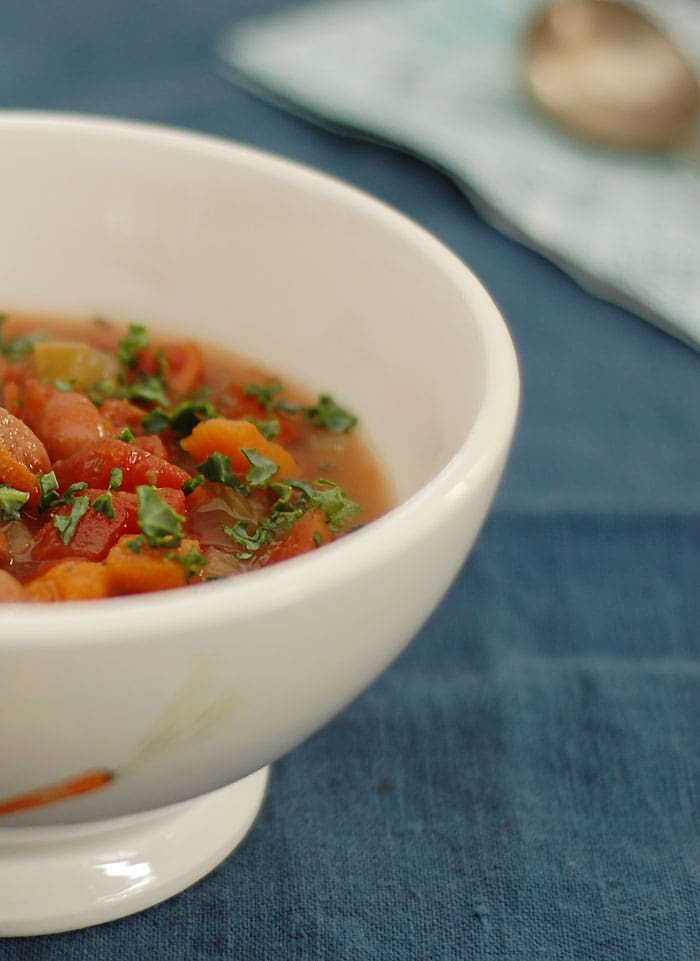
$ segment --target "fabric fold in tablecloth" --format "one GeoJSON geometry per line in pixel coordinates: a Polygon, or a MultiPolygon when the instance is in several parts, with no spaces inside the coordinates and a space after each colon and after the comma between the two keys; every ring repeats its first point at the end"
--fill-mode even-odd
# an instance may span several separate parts
{"type": "MultiPolygon", "coordinates": [[[[231,76],[256,85],[257,90],[307,114],[398,145],[434,163],[452,175],[486,217],[499,228],[543,253],[598,295],[624,305],[700,350],[700,172],[682,157],[618,153],[581,144],[555,130],[536,113],[523,94],[518,64],[522,29],[540,0],[333,0],[247,21],[219,39],[218,54],[231,76]]],[[[642,1],[639,6],[656,16],[685,49],[700,71],[700,8],[691,0],[642,1]]]]}

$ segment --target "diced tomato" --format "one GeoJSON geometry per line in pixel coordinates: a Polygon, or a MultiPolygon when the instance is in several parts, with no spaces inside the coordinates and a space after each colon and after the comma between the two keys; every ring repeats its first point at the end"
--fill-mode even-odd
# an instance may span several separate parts
{"type": "Polygon", "coordinates": [[[30,494],[30,503],[37,504],[40,493],[37,473],[50,471],[50,461],[46,448],[29,426],[4,408],[0,408],[0,482],[30,494]]]}
{"type": "Polygon", "coordinates": [[[71,391],[63,391],[32,378],[27,381],[24,412],[26,421],[43,443],[52,460],[66,458],[103,439],[113,435],[112,425],[104,418],[86,395],[71,391]]]}
{"type": "MultiPolygon", "coordinates": [[[[94,561],[103,559],[123,534],[139,534],[137,499],[137,494],[123,491],[113,491],[112,495],[113,519],[91,509],[80,519],[75,532],[68,544],[64,544],[52,518],[48,518],[38,532],[32,554],[32,559],[37,562],[63,559],[71,556],[94,561]]],[[[185,496],[182,491],[165,488],[158,491],[161,496],[175,511],[184,516],[185,512],[185,496]]],[[[84,492],[89,496],[91,505],[105,491],[90,489],[84,492]]],[[[67,506],[62,506],[53,513],[63,515],[69,514],[71,509],[67,506]]]]}
{"type": "Polygon", "coordinates": [[[86,450],[54,464],[54,469],[61,492],[74,483],[84,481],[92,488],[106,489],[109,485],[112,470],[117,467],[123,471],[122,490],[133,491],[141,484],[179,489],[189,478],[189,474],[177,466],[160,457],[120,440],[113,439],[97,441],[86,450]]]}
{"type": "Polygon", "coordinates": [[[315,509],[307,512],[272,546],[267,556],[267,563],[271,564],[294,557],[313,550],[333,539],[323,510],[315,509]]]}
{"type": "Polygon", "coordinates": [[[287,445],[299,440],[304,434],[304,427],[299,417],[295,417],[276,410],[268,411],[254,396],[248,395],[243,387],[234,382],[228,385],[226,389],[226,396],[232,400],[236,417],[245,419],[250,418],[257,421],[267,421],[275,418],[280,426],[280,432],[275,439],[283,445],[287,445]]]}
{"type": "Polygon", "coordinates": [[[140,408],[126,399],[109,397],[104,400],[99,409],[101,415],[112,425],[114,436],[118,435],[126,428],[137,434],[141,429],[142,422],[146,413],[140,408]]]}
{"type": "Polygon", "coordinates": [[[134,443],[138,448],[163,459],[167,461],[167,450],[160,436],[153,434],[135,436],[134,443]]]}
{"type": "Polygon", "coordinates": [[[21,415],[23,403],[22,396],[22,391],[18,382],[15,381],[5,380],[3,384],[2,397],[3,406],[11,413],[18,417],[21,415]]]}
{"type": "Polygon", "coordinates": [[[12,384],[22,385],[26,378],[26,371],[24,366],[20,363],[12,363],[0,354],[0,380],[3,384],[14,383],[12,384]]]}
{"type": "Polygon", "coordinates": [[[166,357],[169,365],[168,384],[169,389],[177,396],[185,396],[189,394],[202,384],[204,379],[204,355],[198,344],[189,341],[179,344],[170,345],[165,348],[166,357]]]}
{"type": "Polygon", "coordinates": [[[200,386],[204,378],[204,359],[202,351],[198,344],[189,341],[185,342],[161,345],[150,345],[140,352],[135,369],[137,373],[153,376],[159,374],[165,361],[165,378],[169,392],[177,396],[187,395],[200,386]]]}

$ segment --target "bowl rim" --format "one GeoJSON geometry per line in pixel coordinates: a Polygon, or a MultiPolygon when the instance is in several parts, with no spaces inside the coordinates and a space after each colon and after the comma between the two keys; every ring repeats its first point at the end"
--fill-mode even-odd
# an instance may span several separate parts
{"type": "Polygon", "coordinates": [[[84,644],[97,645],[113,642],[143,644],[167,631],[162,622],[162,604],[167,600],[170,623],[174,617],[180,632],[196,628],[201,633],[225,616],[233,620],[264,610],[279,609],[298,599],[301,594],[325,590],[369,566],[378,567],[414,546],[424,534],[451,515],[483,477],[488,477],[506,458],[515,430],[520,410],[520,372],[514,344],[500,310],[470,267],[428,230],[381,199],[337,177],[285,156],[218,135],[170,125],[94,114],[0,109],[0,132],[16,130],[53,131],[160,145],[228,159],[326,193],[383,224],[392,233],[398,233],[442,272],[472,310],[487,364],[482,402],[460,446],[445,465],[418,490],[364,528],[315,552],[237,577],[225,578],[188,589],[46,605],[3,603],[0,652],[30,644],[53,649],[84,644]],[[204,590],[207,604],[201,603],[204,590]]]}

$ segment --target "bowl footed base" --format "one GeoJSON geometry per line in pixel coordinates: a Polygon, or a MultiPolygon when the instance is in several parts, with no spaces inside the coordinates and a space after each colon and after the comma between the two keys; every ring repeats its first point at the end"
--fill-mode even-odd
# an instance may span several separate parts
{"type": "Polygon", "coordinates": [[[121,918],[148,908],[186,889],[218,865],[244,838],[257,817],[265,796],[270,768],[264,768],[233,784],[186,802],[155,811],[81,825],[0,829],[0,937],[50,934],[87,927],[121,918]]]}

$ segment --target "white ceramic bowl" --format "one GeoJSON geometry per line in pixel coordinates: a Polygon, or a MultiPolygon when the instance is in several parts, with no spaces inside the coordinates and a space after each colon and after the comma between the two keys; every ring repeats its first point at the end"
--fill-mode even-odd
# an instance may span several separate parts
{"type": "Polygon", "coordinates": [[[0,308],[111,316],[226,345],[318,390],[328,390],[356,411],[395,484],[401,503],[386,516],[337,544],[270,569],[184,591],[77,604],[0,607],[0,800],[95,769],[115,774],[109,786],[76,798],[0,819],[0,829],[73,824],[149,811],[212,792],[260,770],[306,738],[362,691],[410,641],[446,591],[478,535],[501,475],[516,422],[519,382],[512,342],[494,304],[469,269],[431,236],[401,215],[352,188],[287,161],[220,140],[166,129],[83,117],[0,113],[0,265],[0,308]]]}

